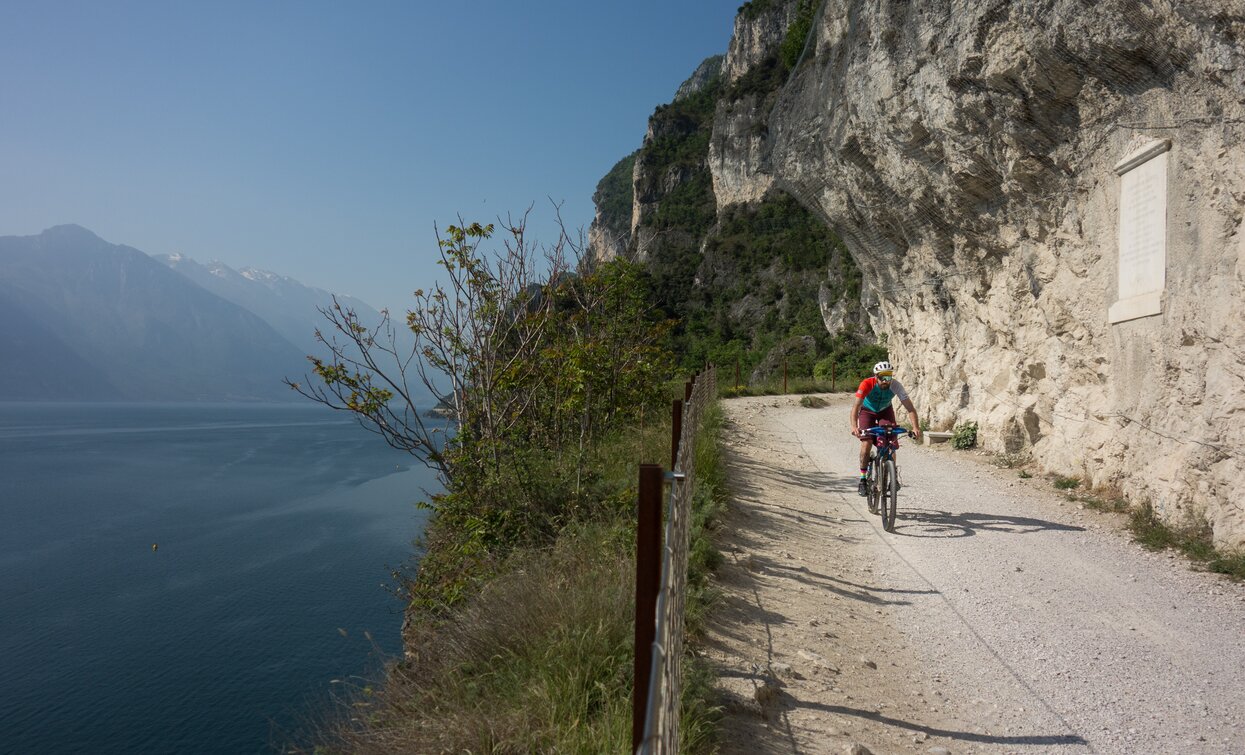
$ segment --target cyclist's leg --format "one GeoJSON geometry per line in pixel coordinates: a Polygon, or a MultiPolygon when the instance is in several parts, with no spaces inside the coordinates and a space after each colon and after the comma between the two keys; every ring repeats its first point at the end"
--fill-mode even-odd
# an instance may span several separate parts
{"type": "MultiPolygon", "coordinates": [[[[895,426],[897,423],[893,407],[888,406],[883,411],[879,412],[875,415],[875,424],[880,424],[885,422],[895,426]]],[[[892,458],[896,460],[896,470],[897,468],[897,449],[892,452],[892,458]]],[[[898,475],[896,474],[894,482],[898,485],[898,475]]]]}
{"type": "MultiPolygon", "coordinates": [[[[859,465],[860,473],[858,487],[858,494],[866,497],[866,479],[872,443],[871,436],[862,436],[859,457],[859,465]]],[[[858,427],[862,432],[877,424],[877,415],[862,408],[858,418],[858,427]]]]}

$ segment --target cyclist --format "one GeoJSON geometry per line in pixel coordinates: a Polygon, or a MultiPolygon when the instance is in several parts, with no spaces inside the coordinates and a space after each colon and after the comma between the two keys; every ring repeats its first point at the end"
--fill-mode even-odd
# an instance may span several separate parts
{"type": "Polygon", "coordinates": [[[861,496],[866,496],[866,480],[870,446],[873,440],[864,431],[883,422],[896,423],[892,402],[897,397],[908,413],[911,421],[911,433],[918,442],[921,436],[916,408],[901,384],[893,378],[894,369],[888,361],[881,361],[873,366],[873,376],[863,380],[855,394],[856,399],[852,408],[850,417],[852,434],[861,439],[859,459],[860,473],[858,492],[861,496]]]}

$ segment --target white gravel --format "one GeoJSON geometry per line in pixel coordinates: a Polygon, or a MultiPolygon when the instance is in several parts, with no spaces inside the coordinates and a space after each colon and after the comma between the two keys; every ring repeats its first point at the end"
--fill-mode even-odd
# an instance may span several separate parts
{"type": "MultiPolygon", "coordinates": [[[[953,731],[924,727],[953,752],[1245,753],[1245,586],[1212,574],[1194,572],[1183,558],[1142,550],[1119,527],[1119,517],[1082,509],[1066,500],[1043,478],[1020,479],[1016,471],[993,467],[986,456],[942,446],[920,447],[910,443],[900,451],[902,488],[897,532],[886,533],[855,491],[857,441],[846,432],[848,403],[840,396],[826,409],[806,409],[787,397],[726,402],[741,443],[754,449],[753,462],[732,474],[758,477],[757,458],[771,464],[770,473],[803,468],[807,516],[832,516],[834,534],[861,572],[871,575],[870,591],[891,598],[876,612],[903,640],[894,657],[910,665],[914,694],[926,695],[971,727],[953,731]]],[[[757,478],[752,504],[764,508],[766,481],[757,478]]],[[[801,588],[801,600],[819,599],[801,588]]],[[[827,729],[841,725],[827,718],[827,729]]]]}

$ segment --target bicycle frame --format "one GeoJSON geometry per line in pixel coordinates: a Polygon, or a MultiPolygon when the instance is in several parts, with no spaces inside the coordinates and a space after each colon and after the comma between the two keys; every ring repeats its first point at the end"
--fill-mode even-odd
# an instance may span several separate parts
{"type": "Polygon", "coordinates": [[[870,453],[871,458],[877,458],[883,461],[894,458],[895,453],[899,447],[898,438],[907,432],[906,428],[898,426],[875,426],[862,431],[866,434],[873,436],[873,446],[870,453]]]}
{"type": "Polygon", "coordinates": [[[893,425],[869,427],[863,433],[872,436],[873,444],[870,449],[870,456],[866,487],[870,513],[881,513],[884,529],[889,532],[893,532],[897,515],[897,494],[899,487],[896,453],[899,446],[898,437],[907,432],[905,428],[893,425]]]}

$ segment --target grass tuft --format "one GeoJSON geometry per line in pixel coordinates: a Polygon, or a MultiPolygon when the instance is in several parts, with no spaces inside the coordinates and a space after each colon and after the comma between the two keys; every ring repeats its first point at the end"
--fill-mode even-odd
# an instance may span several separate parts
{"type": "Polygon", "coordinates": [[[1071,477],[1057,476],[1053,482],[1054,488],[1061,490],[1072,490],[1078,488],[1082,482],[1079,478],[1071,477]]]}
{"type": "Polygon", "coordinates": [[[1029,463],[1032,459],[1031,454],[1024,452],[1006,452],[997,454],[992,457],[992,462],[996,467],[1010,469],[1020,467],[1029,463]]]}
{"type": "Polygon", "coordinates": [[[1150,550],[1174,549],[1196,562],[1203,564],[1207,570],[1225,575],[1238,580],[1245,580],[1245,551],[1225,553],[1216,549],[1213,544],[1211,529],[1208,524],[1182,528],[1174,528],[1161,521],[1147,503],[1134,510],[1130,520],[1129,527],[1137,541],[1150,550]]]}

